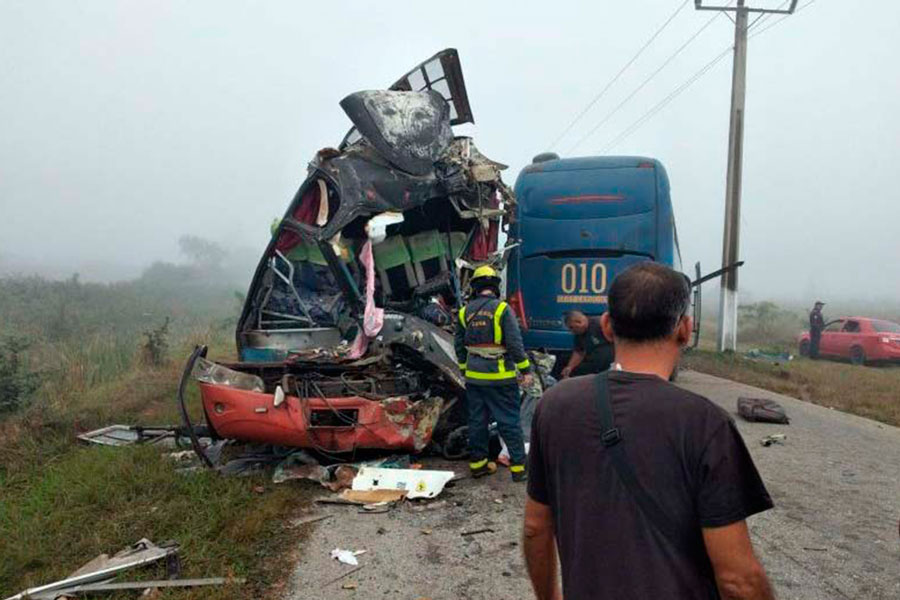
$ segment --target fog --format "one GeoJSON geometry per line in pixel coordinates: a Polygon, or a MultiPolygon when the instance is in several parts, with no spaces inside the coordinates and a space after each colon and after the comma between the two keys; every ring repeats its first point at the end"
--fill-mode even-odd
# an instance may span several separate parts
{"type": "MultiPolygon", "coordinates": [[[[351,91],[385,87],[408,68],[446,46],[458,48],[476,121],[475,140],[485,155],[510,165],[505,177],[511,186],[519,170],[554,141],[683,0],[631,0],[627,2],[265,2],[52,2],[4,0],[0,14],[0,271],[67,275],[75,271],[92,280],[135,276],[154,260],[178,260],[178,238],[194,234],[254,255],[263,250],[272,220],[283,213],[316,149],[337,145],[350,125],[337,103],[351,91]]],[[[740,278],[744,299],[883,299],[895,304],[900,296],[900,199],[895,176],[900,159],[900,84],[893,61],[900,53],[900,3],[884,0],[859,3],[819,0],[775,26],[776,17],[758,22],[749,46],[741,254],[746,263],[740,278]]],[[[722,15],[587,140],[571,148],[711,17],[689,4],[555,149],[562,154],[635,154],[658,157],[668,168],[685,266],[699,259],[708,271],[721,263],[731,59],[727,56],[628,137],[607,151],[610,142],[733,42],[733,24],[722,15]]],[[[770,7],[782,2],[757,0],[770,7]]]]}

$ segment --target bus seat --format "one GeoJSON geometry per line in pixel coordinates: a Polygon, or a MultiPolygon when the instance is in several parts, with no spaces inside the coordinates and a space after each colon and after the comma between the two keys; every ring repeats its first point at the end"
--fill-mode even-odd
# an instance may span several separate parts
{"type": "Polygon", "coordinates": [[[441,240],[442,236],[436,229],[411,235],[406,238],[415,272],[419,285],[424,284],[431,279],[448,270],[448,265],[446,249],[446,244],[441,240]]]}
{"type": "Polygon", "coordinates": [[[385,295],[392,296],[395,292],[402,293],[401,287],[411,291],[418,285],[409,250],[403,237],[399,235],[394,235],[386,238],[383,242],[373,245],[373,255],[375,264],[385,295]]]}

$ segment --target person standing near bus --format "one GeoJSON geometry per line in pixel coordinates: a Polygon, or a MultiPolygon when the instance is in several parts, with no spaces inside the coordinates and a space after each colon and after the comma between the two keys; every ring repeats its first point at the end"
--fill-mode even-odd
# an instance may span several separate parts
{"type": "Polygon", "coordinates": [[[816,360],[819,356],[819,350],[821,334],[825,326],[825,320],[822,314],[822,308],[825,304],[820,301],[816,301],[814,307],[810,313],[809,317],[810,329],[810,342],[809,357],[816,360]]]}
{"type": "Polygon", "coordinates": [[[614,358],[613,346],[605,337],[602,330],[599,317],[589,317],[579,310],[573,310],[565,313],[564,324],[575,337],[573,351],[566,367],[562,370],[561,374],[564,379],[576,374],[581,375],[591,373],[597,373],[608,370],[614,358]]]}
{"type": "Polygon", "coordinates": [[[500,300],[500,278],[493,267],[485,265],[476,269],[471,280],[472,298],[459,312],[455,336],[455,347],[460,369],[465,372],[468,415],[468,431],[471,475],[476,478],[495,473],[498,466],[489,460],[489,415],[495,419],[500,435],[507,445],[510,456],[510,470],[513,481],[520,482],[527,480],[524,436],[520,422],[519,373],[525,387],[531,385],[533,377],[516,317],[506,302],[500,300]]]}

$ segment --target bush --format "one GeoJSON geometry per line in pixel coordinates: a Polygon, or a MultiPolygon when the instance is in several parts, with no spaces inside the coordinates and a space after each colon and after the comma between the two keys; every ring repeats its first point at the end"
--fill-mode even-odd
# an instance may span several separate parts
{"type": "Polygon", "coordinates": [[[751,304],[739,306],[739,337],[742,342],[760,345],[768,349],[780,351],[793,348],[797,337],[804,328],[806,321],[802,313],[781,308],[773,302],[763,301],[751,304]]]}
{"type": "Polygon", "coordinates": [[[169,345],[168,341],[170,317],[166,317],[162,325],[155,329],[144,331],[143,335],[147,338],[142,347],[142,356],[144,364],[152,366],[161,366],[166,362],[169,345]]]}
{"type": "Polygon", "coordinates": [[[30,345],[24,338],[9,336],[0,340],[0,413],[12,412],[26,405],[40,385],[40,375],[36,372],[29,369],[25,360],[25,353],[30,345]]]}

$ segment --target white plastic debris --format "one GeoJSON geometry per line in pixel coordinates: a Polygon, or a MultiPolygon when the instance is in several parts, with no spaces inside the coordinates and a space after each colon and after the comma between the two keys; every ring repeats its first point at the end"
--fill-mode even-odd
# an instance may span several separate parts
{"type": "Polygon", "coordinates": [[[331,557],[345,564],[353,566],[358,566],[358,561],[356,557],[367,552],[364,550],[352,551],[340,549],[335,549],[331,551],[331,557]]]}
{"type": "Polygon", "coordinates": [[[405,490],[408,498],[433,498],[440,494],[446,485],[456,474],[451,471],[380,468],[363,466],[353,480],[352,490],[405,490]]]}
{"type": "Polygon", "coordinates": [[[274,399],[273,403],[274,407],[278,407],[284,402],[285,398],[285,393],[281,385],[278,385],[275,390],[274,395],[274,399]]]}
{"type": "MultiPolygon", "coordinates": [[[[498,456],[498,462],[508,466],[510,462],[510,456],[507,445],[501,436],[500,440],[501,442],[501,450],[498,456]]],[[[525,450],[527,456],[530,448],[530,443],[525,441],[525,450]]]]}

